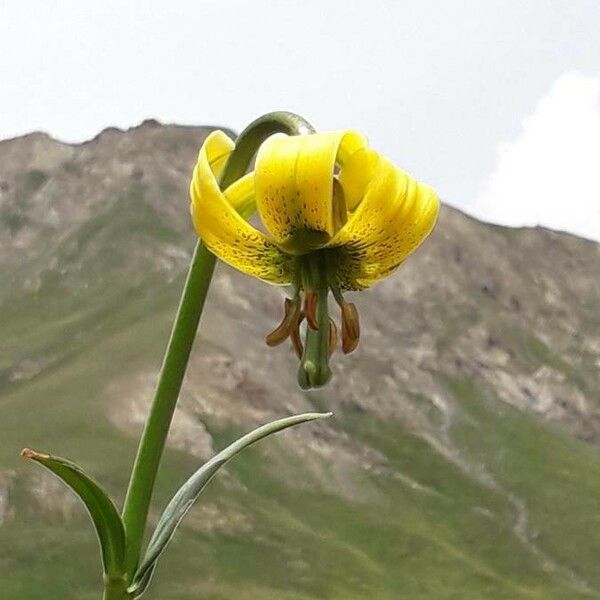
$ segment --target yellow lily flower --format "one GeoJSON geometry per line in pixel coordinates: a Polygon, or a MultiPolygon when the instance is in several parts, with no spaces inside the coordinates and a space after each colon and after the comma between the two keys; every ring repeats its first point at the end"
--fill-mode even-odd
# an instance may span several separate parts
{"type": "Polygon", "coordinates": [[[358,345],[359,324],[356,306],[343,300],[343,291],[362,290],[392,273],[424,240],[434,227],[439,209],[439,201],[434,191],[395,166],[385,157],[368,147],[365,138],[352,130],[295,136],[276,134],[268,138],[259,149],[254,170],[221,192],[218,179],[235,145],[221,130],[210,134],[201,148],[190,186],[192,216],[196,231],[210,251],[234,268],[272,284],[293,286],[293,295],[286,300],[284,321],[266,338],[271,347],[290,337],[301,360],[299,383],[304,389],[324,385],[332,375],[327,362],[337,343],[337,329],[328,312],[329,291],[341,307],[342,349],[347,354],[358,345]],[[254,228],[247,220],[257,210],[265,231],[254,228]],[[307,322],[305,345],[300,338],[300,325],[304,318],[307,322]]]}

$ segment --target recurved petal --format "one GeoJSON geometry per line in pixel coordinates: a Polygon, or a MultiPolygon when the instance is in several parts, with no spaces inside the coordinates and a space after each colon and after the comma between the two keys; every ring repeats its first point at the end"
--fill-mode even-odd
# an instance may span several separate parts
{"type": "Polygon", "coordinates": [[[256,203],[254,189],[254,172],[251,172],[236,181],[227,188],[223,193],[233,208],[246,220],[250,218],[256,210],[256,203]]]}
{"type": "Polygon", "coordinates": [[[363,199],[367,187],[375,175],[379,159],[378,153],[369,148],[365,147],[358,150],[348,157],[340,170],[339,176],[339,180],[344,192],[345,202],[348,211],[353,212],[363,199]]]}
{"type": "Polygon", "coordinates": [[[323,246],[334,233],[333,204],[333,179],[336,162],[341,165],[358,150],[365,146],[366,142],[360,134],[352,131],[340,131],[297,136],[273,135],[262,144],[257,156],[255,182],[257,207],[263,223],[278,244],[284,245],[290,242],[297,235],[313,234],[312,242],[315,247],[323,246]]]}
{"type": "Polygon", "coordinates": [[[206,153],[207,159],[216,178],[219,178],[229,157],[236,144],[221,130],[212,131],[207,137],[204,142],[203,147],[206,153]]]}
{"type": "Polygon", "coordinates": [[[364,288],[387,276],[405,260],[424,240],[434,227],[439,209],[439,201],[434,191],[427,186],[418,182],[405,172],[397,168],[384,157],[380,156],[373,177],[366,187],[363,199],[345,225],[331,241],[327,247],[338,247],[340,286],[346,288],[364,288]]]}
{"type": "Polygon", "coordinates": [[[219,188],[216,171],[223,166],[229,154],[222,151],[229,147],[229,153],[233,147],[233,142],[224,140],[227,136],[218,130],[210,135],[201,148],[190,186],[191,209],[194,225],[198,234],[209,249],[218,257],[235,268],[247,274],[275,284],[289,284],[293,281],[292,259],[281,252],[278,247],[263,234],[247,223],[237,210],[247,215],[253,211],[251,177],[247,176],[231,186],[223,193],[219,188]]]}

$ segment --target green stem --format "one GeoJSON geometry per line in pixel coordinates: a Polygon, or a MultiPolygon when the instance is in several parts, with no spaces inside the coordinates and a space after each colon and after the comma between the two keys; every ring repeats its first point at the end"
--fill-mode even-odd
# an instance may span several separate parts
{"type": "MultiPolygon", "coordinates": [[[[126,565],[127,579],[131,581],[140,558],[149,509],[158,469],[189,358],[215,265],[215,258],[200,240],[195,249],[166,351],[154,397],[142,436],[133,468],[123,510],[123,519],[127,536],[126,565]]],[[[315,130],[303,119],[293,113],[277,112],[264,115],[249,125],[237,139],[235,149],[228,161],[220,180],[220,185],[223,190],[244,175],[258,147],[270,135],[279,132],[295,135],[309,133],[315,130]]]]}
{"type": "Polygon", "coordinates": [[[331,371],[329,365],[329,323],[328,302],[329,286],[325,261],[325,257],[321,254],[317,253],[313,255],[309,255],[304,266],[304,289],[316,291],[318,296],[316,311],[318,330],[314,330],[307,326],[306,333],[304,353],[301,360],[298,372],[298,383],[304,389],[323,387],[331,378],[331,371]]]}
{"type": "Polygon", "coordinates": [[[103,596],[103,600],[128,600],[130,596],[128,595],[127,590],[127,584],[123,578],[119,580],[107,580],[105,584],[103,596]]]}
{"type": "Polygon", "coordinates": [[[134,466],[123,510],[123,520],[127,535],[126,573],[131,577],[139,560],[151,497],[159,465],[194,339],[215,265],[215,258],[199,240],[195,249],[166,351],[154,397],[142,436],[134,466]]]}

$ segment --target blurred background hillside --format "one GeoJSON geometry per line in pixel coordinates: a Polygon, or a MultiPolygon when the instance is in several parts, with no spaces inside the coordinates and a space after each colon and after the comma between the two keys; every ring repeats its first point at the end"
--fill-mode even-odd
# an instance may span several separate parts
{"type": "MultiPolygon", "coordinates": [[[[304,394],[295,387],[296,361],[288,348],[266,349],[264,335],[280,317],[281,292],[220,266],[210,296],[161,473],[153,520],[169,495],[200,462],[243,431],[275,417],[315,409],[333,409],[336,418],[277,436],[246,452],[213,482],[159,568],[150,599],[360,599],[367,598],[563,599],[600,597],[599,554],[600,462],[599,368],[600,352],[599,244],[544,229],[512,229],[480,223],[446,206],[434,235],[395,276],[356,298],[364,321],[363,341],[357,353],[335,361],[333,385],[321,391],[304,394]]],[[[68,145],[38,133],[0,143],[0,335],[2,342],[0,365],[0,573],[4,599],[96,598],[98,581],[96,540],[84,512],[70,492],[18,456],[24,445],[76,459],[121,499],[195,237],[189,222],[186,186],[197,151],[209,128],[165,126],[151,120],[125,132],[110,128],[83,145],[68,145]]]]}

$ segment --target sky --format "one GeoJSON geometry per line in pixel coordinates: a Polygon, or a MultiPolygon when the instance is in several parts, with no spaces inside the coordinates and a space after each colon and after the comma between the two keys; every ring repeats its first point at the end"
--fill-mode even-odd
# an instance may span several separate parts
{"type": "Polygon", "coordinates": [[[391,157],[398,165],[435,188],[444,201],[482,219],[515,226],[540,224],[600,241],[600,0],[189,0],[0,0],[0,140],[40,129],[65,142],[82,142],[109,126],[128,128],[150,117],[167,123],[223,125],[239,131],[253,118],[271,110],[291,110],[303,115],[321,130],[352,128],[366,134],[372,146],[391,157]]]}

